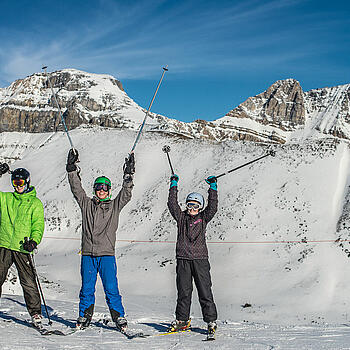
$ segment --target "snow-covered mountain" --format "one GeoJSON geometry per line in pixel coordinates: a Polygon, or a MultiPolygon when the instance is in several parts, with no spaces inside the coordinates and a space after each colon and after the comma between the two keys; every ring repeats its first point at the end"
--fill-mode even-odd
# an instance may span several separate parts
{"type": "Polygon", "coordinates": [[[223,118],[216,121],[224,120],[227,125],[235,124],[238,129],[240,125],[249,133],[255,133],[258,138],[282,143],[292,140],[297,142],[310,137],[317,138],[324,137],[324,134],[349,139],[350,133],[350,84],[329,88],[324,88],[303,92],[299,82],[293,79],[279,80],[262,93],[254,97],[250,97],[243,103],[231,111],[223,118]]]}
{"type": "MultiPolygon", "coordinates": [[[[299,82],[293,79],[279,80],[259,95],[251,97],[221,118],[211,122],[200,120],[189,123],[181,122],[164,116],[151,113],[147,125],[148,130],[182,136],[186,138],[208,139],[217,141],[232,140],[242,140],[275,143],[284,143],[290,140],[298,140],[308,138],[319,138],[328,135],[349,139],[350,135],[349,121],[350,117],[350,84],[331,88],[324,88],[303,92],[299,82]]],[[[136,130],[144,116],[145,110],[136,104],[124,91],[121,82],[109,75],[93,74],[71,69],[65,69],[50,74],[50,78],[69,129],[85,124],[136,130]]],[[[8,87],[0,90],[0,116],[1,120],[0,131],[44,132],[62,129],[55,104],[46,78],[43,73],[37,73],[24,79],[17,80],[8,87]]]]}

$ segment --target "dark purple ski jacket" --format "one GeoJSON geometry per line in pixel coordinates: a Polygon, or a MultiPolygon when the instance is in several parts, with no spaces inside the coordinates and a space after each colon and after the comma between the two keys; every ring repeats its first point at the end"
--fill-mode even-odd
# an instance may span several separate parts
{"type": "Polygon", "coordinates": [[[169,189],[168,206],[170,213],[176,221],[178,230],[176,249],[176,258],[192,260],[197,259],[208,259],[208,252],[205,235],[207,224],[214,216],[217,211],[218,205],[218,198],[217,191],[212,189],[208,189],[208,203],[205,209],[199,212],[196,216],[192,216],[187,213],[187,210],[182,211],[178,203],[178,191],[177,186],[174,186],[169,189]]]}

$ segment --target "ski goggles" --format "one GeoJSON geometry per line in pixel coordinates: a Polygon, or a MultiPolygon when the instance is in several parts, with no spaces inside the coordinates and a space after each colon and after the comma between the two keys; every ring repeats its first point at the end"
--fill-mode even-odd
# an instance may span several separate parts
{"type": "Polygon", "coordinates": [[[190,202],[186,203],[187,210],[188,209],[198,210],[200,208],[200,204],[199,204],[195,202],[190,202]]]}
{"type": "Polygon", "coordinates": [[[102,191],[108,192],[110,188],[110,186],[106,184],[102,183],[97,183],[99,184],[95,184],[94,189],[95,191],[99,191],[104,190],[102,191]]]}
{"type": "Polygon", "coordinates": [[[16,179],[12,180],[12,183],[13,187],[21,187],[25,185],[26,181],[24,179],[18,178],[20,179],[16,179]]]}

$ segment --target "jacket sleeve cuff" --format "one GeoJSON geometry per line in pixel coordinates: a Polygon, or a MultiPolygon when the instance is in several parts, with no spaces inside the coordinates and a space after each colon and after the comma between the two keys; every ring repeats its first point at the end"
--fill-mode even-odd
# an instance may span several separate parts
{"type": "Polygon", "coordinates": [[[133,185],[133,175],[129,174],[124,174],[123,179],[123,187],[133,187],[134,183],[133,185]]]}
{"type": "Polygon", "coordinates": [[[177,181],[176,180],[172,180],[170,184],[170,188],[175,187],[177,187],[177,181]]]}

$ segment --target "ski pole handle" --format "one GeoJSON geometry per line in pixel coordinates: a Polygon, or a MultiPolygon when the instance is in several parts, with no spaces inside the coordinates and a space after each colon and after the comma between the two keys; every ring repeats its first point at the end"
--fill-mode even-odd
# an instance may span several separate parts
{"type": "Polygon", "coordinates": [[[174,175],[175,173],[173,169],[169,154],[170,150],[170,146],[166,145],[162,148],[162,149],[164,153],[166,153],[168,160],[171,170],[171,174],[174,175]]]}

